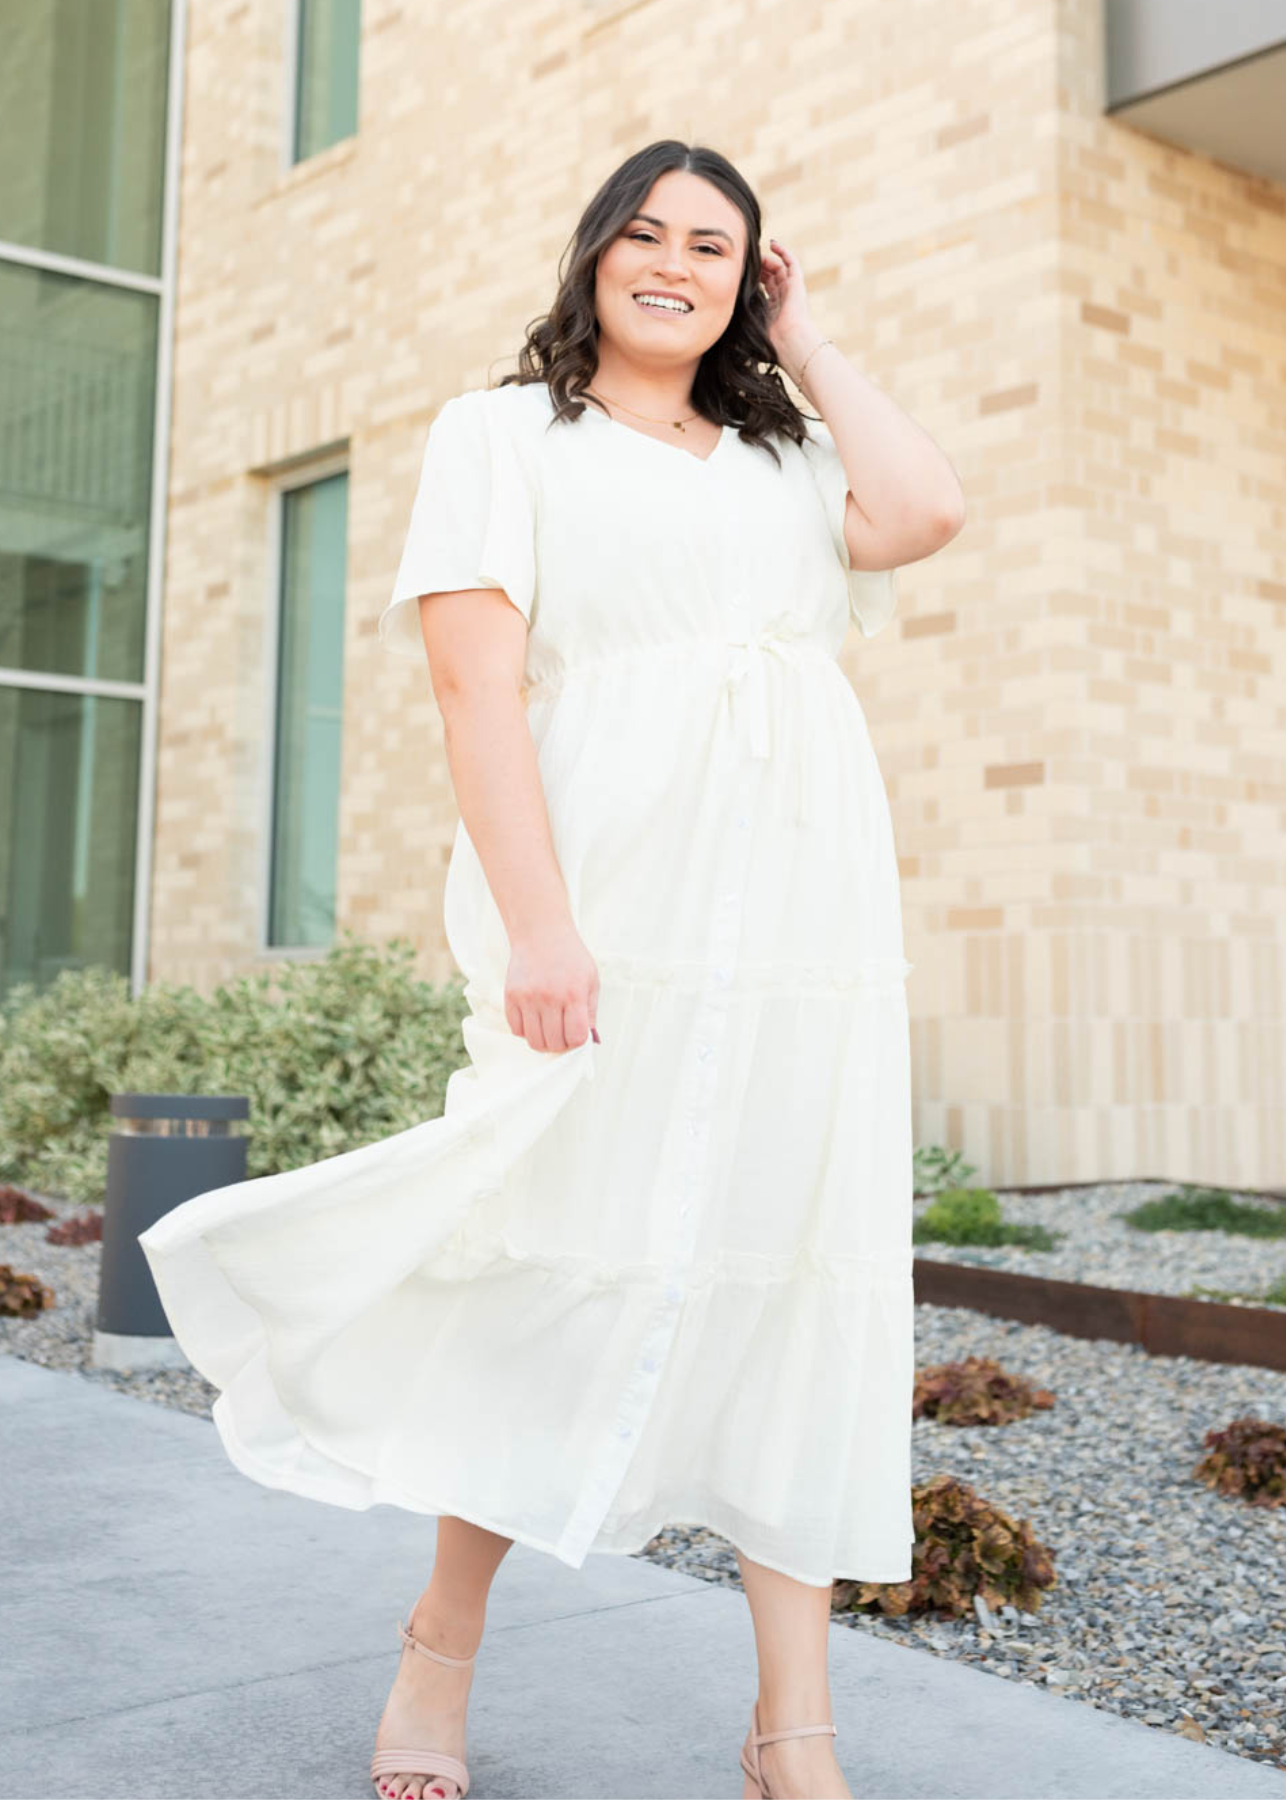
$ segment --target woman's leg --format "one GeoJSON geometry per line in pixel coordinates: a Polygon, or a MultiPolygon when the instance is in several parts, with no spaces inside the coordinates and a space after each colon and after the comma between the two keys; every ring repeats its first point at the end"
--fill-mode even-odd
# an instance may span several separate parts
{"type": "MultiPolygon", "coordinates": [[[[438,1518],[436,1555],[430,1579],[405,1623],[406,1629],[430,1648],[455,1657],[473,1656],[481,1643],[491,1582],[513,1540],[447,1514],[438,1518]]],[[[465,1723],[473,1666],[457,1668],[428,1659],[403,1644],[401,1662],[376,1735],[375,1749],[427,1744],[467,1761],[465,1723]]],[[[410,1800],[456,1800],[459,1791],[454,1781],[430,1776],[394,1775],[382,1777],[381,1790],[388,1796],[407,1796],[410,1800]]]]}
{"type": "MultiPolygon", "coordinates": [[[[833,1722],[828,1672],[828,1656],[832,1590],[808,1585],[755,1562],[738,1550],[738,1564],[752,1614],[758,1664],[758,1727],[761,1732],[807,1724],[833,1722]]],[[[833,1737],[826,1733],[760,1745],[758,1752],[768,1788],[783,1800],[804,1796],[811,1800],[847,1800],[851,1793],[836,1760],[833,1737]]]]}

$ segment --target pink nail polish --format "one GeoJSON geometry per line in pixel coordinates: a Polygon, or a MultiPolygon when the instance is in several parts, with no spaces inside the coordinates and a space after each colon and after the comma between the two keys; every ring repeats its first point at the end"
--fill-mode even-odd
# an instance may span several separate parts
{"type": "Polygon", "coordinates": [[[596,1027],[591,1027],[591,1036],[596,1043],[601,1043],[601,1039],[596,1027]]]}

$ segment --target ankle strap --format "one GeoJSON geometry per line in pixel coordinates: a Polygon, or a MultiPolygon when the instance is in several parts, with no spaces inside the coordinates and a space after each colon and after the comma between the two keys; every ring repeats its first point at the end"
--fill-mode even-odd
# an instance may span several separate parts
{"type": "Polygon", "coordinates": [[[752,1740],[757,1745],[782,1739],[826,1732],[837,1736],[837,1727],[832,1723],[801,1726],[754,1734],[752,1740]]]}
{"type": "Polygon", "coordinates": [[[435,1651],[420,1641],[404,1628],[403,1623],[399,1619],[397,1628],[402,1641],[424,1655],[447,1665],[463,1667],[473,1663],[476,1659],[476,1652],[467,1657],[459,1658],[435,1651]]]}

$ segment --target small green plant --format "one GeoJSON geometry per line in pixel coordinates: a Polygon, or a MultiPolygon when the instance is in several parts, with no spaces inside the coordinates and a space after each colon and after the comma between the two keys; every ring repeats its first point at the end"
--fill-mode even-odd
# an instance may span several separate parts
{"type": "Polygon", "coordinates": [[[1239,1496],[1254,1506],[1275,1508],[1286,1503],[1286,1427],[1245,1415],[1230,1422],[1226,1427],[1208,1430],[1203,1441],[1207,1452],[1192,1471],[1194,1477],[1222,1494],[1239,1496]]]}
{"type": "Polygon", "coordinates": [[[976,1166],[967,1162],[962,1151],[933,1146],[915,1146],[913,1153],[913,1192],[920,1197],[939,1193],[946,1188],[963,1186],[969,1177],[976,1173],[976,1166]]]}
{"type": "Polygon", "coordinates": [[[1040,1224],[1024,1224],[1003,1221],[998,1197],[986,1188],[952,1188],[944,1191],[914,1222],[912,1235],[915,1242],[940,1242],[955,1245],[992,1246],[1014,1244],[1036,1249],[1052,1249],[1059,1239],[1040,1224]]]}
{"type": "Polygon", "coordinates": [[[965,1359],[931,1366],[917,1371],[912,1406],[912,1418],[929,1417],[949,1426],[1000,1425],[1028,1416],[1034,1409],[1053,1407],[1056,1396],[1048,1390],[1035,1387],[1022,1376],[1009,1374],[993,1359],[971,1355],[965,1359]]]}
{"type": "Polygon", "coordinates": [[[247,1170],[250,1177],[300,1166],[389,1135],[442,1113],[448,1077],[467,1060],[459,1025],[467,1010],[460,981],[434,986],[413,974],[414,945],[399,939],[377,948],[346,933],[327,955],[244,976],[203,996],[191,988],[152,983],[134,997],[124,976],[100,967],[63,971],[40,993],[28,982],[10,988],[0,1003],[0,1177],[78,1202],[102,1200],[112,1119],[107,1106],[112,1092],[247,1094],[251,1102],[247,1170]]]}
{"type": "Polygon", "coordinates": [[[1225,1301],[1246,1301],[1267,1306],[1286,1306],[1286,1275],[1284,1275],[1262,1292],[1242,1290],[1232,1290],[1196,1285],[1188,1289],[1188,1297],[1201,1298],[1225,1301]]]}
{"type": "Polygon", "coordinates": [[[939,1474],[911,1489],[914,1536],[911,1579],[898,1583],[836,1580],[832,1592],[832,1611],[877,1610],[890,1617],[922,1612],[958,1618],[971,1611],[975,1594],[992,1608],[1007,1604],[1024,1611],[1039,1610],[1043,1590],[1056,1585],[1053,1551],[1036,1539],[1027,1520],[1017,1521],[955,1476],[939,1474]]]}
{"type": "Polygon", "coordinates": [[[0,1264],[0,1316],[17,1317],[30,1317],[55,1304],[55,1296],[52,1289],[42,1284],[37,1276],[18,1271],[8,1264],[0,1264]]]}
{"type": "Polygon", "coordinates": [[[1226,1190],[1184,1184],[1178,1189],[1117,1215],[1136,1229],[1189,1231],[1214,1230],[1265,1238],[1286,1237],[1286,1206],[1257,1206],[1236,1201],[1226,1190]]]}

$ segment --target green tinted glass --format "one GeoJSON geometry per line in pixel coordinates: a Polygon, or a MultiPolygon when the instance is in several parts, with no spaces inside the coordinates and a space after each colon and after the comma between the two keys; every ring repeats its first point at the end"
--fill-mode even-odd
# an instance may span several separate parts
{"type": "Polygon", "coordinates": [[[132,271],[159,275],[171,0],[0,0],[0,240],[132,271]]]}
{"type": "Polygon", "coordinates": [[[64,967],[104,966],[129,975],[142,708],[136,700],[0,686],[0,832],[0,979],[6,989],[19,980],[45,987],[64,967]]]}
{"type": "Polygon", "coordinates": [[[360,0],[298,0],[298,52],[294,160],[303,161],[331,144],[357,133],[360,23],[360,0]]]}
{"type": "Polygon", "coordinates": [[[335,930],[341,749],[346,548],[347,475],[342,473],[284,494],[274,776],[269,945],[288,947],[323,946],[331,942],[335,930]]]}
{"type": "Polygon", "coordinates": [[[158,312],[157,296],[0,262],[0,667],[135,682],[143,679],[158,312]]]}

